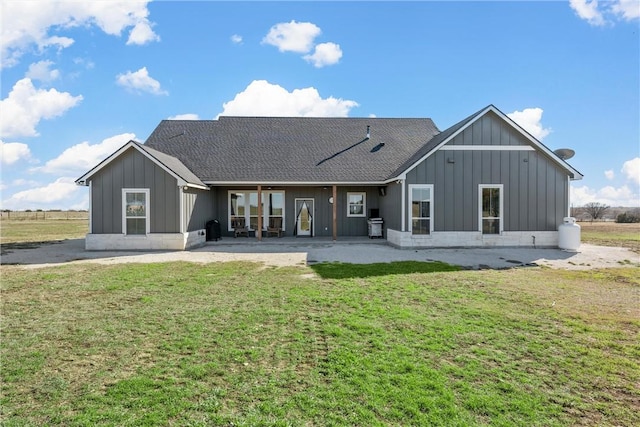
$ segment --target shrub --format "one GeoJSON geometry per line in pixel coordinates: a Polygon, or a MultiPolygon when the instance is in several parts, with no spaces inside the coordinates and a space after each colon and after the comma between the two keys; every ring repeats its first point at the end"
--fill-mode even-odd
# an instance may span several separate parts
{"type": "Polygon", "coordinates": [[[619,223],[639,223],[640,221],[640,214],[636,213],[631,213],[626,212],[619,214],[616,218],[616,222],[619,223]]]}

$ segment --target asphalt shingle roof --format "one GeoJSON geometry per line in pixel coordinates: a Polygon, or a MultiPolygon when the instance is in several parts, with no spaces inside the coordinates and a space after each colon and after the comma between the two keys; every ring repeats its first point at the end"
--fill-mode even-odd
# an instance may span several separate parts
{"type": "Polygon", "coordinates": [[[138,142],[132,141],[141,149],[161,163],[166,167],[172,171],[186,182],[190,184],[194,184],[202,186],[206,186],[198,177],[177,158],[166,154],[138,142]]]}
{"type": "Polygon", "coordinates": [[[163,120],[145,142],[145,146],[176,158],[204,182],[324,182],[380,182],[395,177],[395,172],[433,139],[439,132],[432,120],[427,118],[312,118],[290,117],[222,117],[217,120],[163,120]],[[370,138],[366,139],[368,125],[370,130],[370,138]]]}

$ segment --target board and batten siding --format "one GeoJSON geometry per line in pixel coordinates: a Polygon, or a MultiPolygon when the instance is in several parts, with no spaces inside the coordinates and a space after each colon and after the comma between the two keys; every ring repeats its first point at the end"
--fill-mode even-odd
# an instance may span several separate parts
{"type": "Polygon", "coordinates": [[[179,214],[179,198],[180,190],[177,184],[177,180],[137,150],[130,148],[117,159],[113,161],[98,172],[91,179],[91,196],[92,234],[113,234],[122,233],[122,188],[148,188],[150,192],[150,233],[175,233],[180,232],[179,214]]]}
{"type": "Polygon", "coordinates": [[[185,223],[185,231],[190,232],[198,230],[205,229],[207,222],[216,218],[214,211],[215,189],[207,190],[189,188],[183,192],[183,216],[185,223]]]}
{"type": "MultiPolygon", "coordinates": [[[[448,145],[501,145],[522,146],[529,145],[524,136],[493,113],[488,113],[406,174],[406,185],[411,184],[434,184],[434,231],[479,231],[479,184],[502,184],[504,205],[504,231],[555,231],[567,214],[569,195],[568,174],[559,165],[539,150],[528,151],[508,150],[447,150],[448,145]]],[[[410,211],[407,206],[407,225],[410,220],[410,211]]],[[[410,196],[407,192],[407,201],[410,196]]]]}
{"type": "Polygon", "coordinates": [[[525,145],[529,145],[523,135],[493,112],[489,111],[484,115],[474,122],[467,128],[446,144],[448,145],[525,145]]]}
{"type": "MultiPolygon", "coordinates": [[[[294,236],[296,224],[295,199],[314,199],[313,236],[324,237],[331,237],[333,233],[333,227],[332,204],[328,202],[332,194],[332,185],[324,186],[262,186],[263,192],[274,191],[285,191],[285,236],[294,236]]],[[[338,186],[337,191],[337,236],[368,236],[368,225],[367,221],[370,209],[375,209],[380,207],[379,203],[380,199],[378,186],[338,186]],[[364,217],[347,217],[347,192],[366,192],[366,211],[364,217]]],[[[242,191],[253,192],[257,191],[257,186],[241,186],[227,187],[216,187],[216,193],[214,197],[214,204],[217,208],[217,218],[220,222],[223,235],[232,236],[232,232],[228,231],[229,224],[228,219],[228,191],[242,191]]]]}
{"type": "Polygon", "coordinates": [[[384,230],[388,229],[401,230],[401,217],[402,189],[402,185],[395,182],[385,185],[385,195],[379,197],[380,215],[384,220],[384,230]]]}

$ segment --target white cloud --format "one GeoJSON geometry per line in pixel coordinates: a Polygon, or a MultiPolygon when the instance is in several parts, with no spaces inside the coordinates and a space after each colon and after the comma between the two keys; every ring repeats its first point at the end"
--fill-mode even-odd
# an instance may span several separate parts
{"type": "Polygon", "coordinates": [[[0,137],[21,136],[37,136],[38,134],[35,128],[41,119],[50,119],[62,115],[69,109],[75,106],[84,98],[80,95],[74,96],[66,92],[59,92],[55,89],[44,90],[35,88],[30,78],[24,78],[16,83],[7,97],[0,101],[0,110],[2,114],[0,118],[0,137]]]}
{"type": "Polygon", "coordinates": [[[625,162],[621,170],[627,178],[627,179],[631,181],[638,186],[640,186],[640,156],[633,159],[625,162]]]}
{"type": "MultiPolygon", "coordinates": [[[[607,186],[597,189],[586,186],[575,187],[571,186],[571,205],[578,207],[590,202],[600,202],[611,206],[640,207],[640,157],[635,158],[624,162],[621,171],[626,178],[630,183],[619,187],[607,186]]],[[[613,170],[605,171],[605,176],[610,180],[614,178],[614,174],[613,170]]]]}
{"type": "Polygon", "coordinates": [[[120,36],[125,29],[131,28],[127,44],[143,44],[160,39],[151,29],[152,24],[148,19],[149,13],[146,0],[135,1],[123,0],[97,1],[70,1],[50,0],[48,1],[2,1],[3,16],[11,18],[3,19],[0,35],[0,62],[4,68],[16,65],[24,52],[34,46],[41,50],[51,47],[66,48],[74,42],[72,38],[61,35],[64,31],[74,27],[87,27],[96,26],[109,35],[120,36]]]}
{"type": "Polygon", "coordinates": [[[320,68],[329,65],[337,64],[342,56],[342,51],[339,45],[331,42],[316,45],[314,53],[309,55],[305,55],[303,58],[309,62],[311,62],[315,67],[320,68]]]}
{"type": "Polygon", "coordinates": [[[147,21],[143,21],[136,24],[130,33],[129,38],[126,44],[129,45],[143,45],[150,42],[155,41],[160,41],[160,37],[152,31],[152,24],[147,21]]]}
{"type": "Polygon", "coordinates": [[[541,142],[552,130],[548,128],[544,128],[541,122],[543,111],[541,108],[527,108],[521,111],[515,111],[506,115],[541,142]]]}
{"type": "Polygon", "coordinates": [[[570,6],[576,13],[580,18],[585,20],[592,25],[605,25],[605,20],[602,14],[598,8],[598,0],[570,0],[570,6]]]}
{"type": "Polygon", "coordinates": [[[27,144],[15,142],[6,143],[0,140],[0,153],[1,151],[0,163],[4,165],[10,165],[15,163],[21,160],[29,160],[31,157],[31,152],[27,144]]]}
{"type": "Polygon", "coordinates": [[[40,208],[44,209],[65,208],[69,205],[69,200],[78,195],[82,189],[74,183],[74,178],[66,177],[62,177],[57,179],[53,182],[43,186],[22,191],[16,192],[7,199],[2,201],[2,209],[11,209],[15,210],[40,208]]]}
{"type": "Polygon", "coordinates": [[[257,80],[250,83],[245,90],[237,94],[233,100],[223,104],[223,112],[219,115],[234,116],[281,116],[304,117],[346,117],[351,109],[358,106],[358,102],[331,97],[322,99],[316,88],[311,87],[295,90],[290,92],[278,85],[270,83],[264,80],[257,80]]]}
{"type": "Polygon", "coordinates": [[[106,138],[100,143],[92,145],[85,141],[75,145],[66,149],[57,157],[46,162],[43,166],[31,169],[31,172],[47,173],[64,175],[79,174],[88,171],[129,141],[136,138],[134,133],[125,133],[106,138]]]}
{"type": "Polygon", "coordinates": [[[180,114],[173,116],[168,117],[167,120],[199,120],[199,116],[196,114],[191,113],[187,113],[185,114],[180,114]]]}
{"type": "Polygon", "coordinates": [[[235,34],[230,37],[231,41],[235,44],[241,44],[243,40],[242,36],[235,34]]]}
{"type": "Polygon", "coordinates": [[[629,21],[640,18],[640,2],[637,0],[619,0],[612,5],[612,11],[616,14],[620,16],[625,20],[629,21]]]}
{"type": "Polygon", "coordinates": [[[86,70],[92,69],[95,67],[95,63],[89,59],[81,58],[78,57],[73,59],[74,64],[81,66],[83,66],[86,70]]]}
{"type": "Polygon", "coordinates": [[[570,0],[570,6],[580,18],[585,20],[590,24],[596,26],[602,26],[608,24],[612,24],[614,20],[621,19],[627,21],[631,21],[640,18],[640,2],[637,0],[620,0],[599,2],[598,0],[570,0]]]}
{"type": "Polygon", "coordinates": [[[33,187],[38,185],[40,184],[36,181],[23,179],[24,178],[19,178],[14,180],[13,180],[11,184],[13,186],[29,186],[33,187]]]}
{"type": "Polygon", "coordinates": [[[26,77],[32,80],[37,80],[43,82],[50,82],[59,78],[60,76],[60,70],[50,68],[55,64],[49,60],[43,60],[30,65],[28,70],[26,74],[26,77]]]}
{"type": "Polygon", "coordinates": [[[116,83],[119,85],[135,92],[145,92],[157,95],[168,95],[168,92],[162,89],[160,83],[156,80],[149,76],[148,69],[144,67],[134,72],[128,71],[123,74],[119,74],[116,78],[116,83]]]}
{"type": "Polygon", "coordinates": [[[597,202],[606,204],[610,206],[640,207],[640,196],[637,191],[635,192],[626,185],[617,188],[610,186],[606,186],[600,189],[593,189],[587,186],[576,187],[572,185],[570,189],[570,201],[572,206],[577,207],[583,206],[587,203],[592,202],[597,202]]]}
{"type": "Polygon", "coordinates": [[[615,178],[615,174],[613,170],[608,170],[604,172],[605,177],[609,180],[613,180],[615,178]]]}
{"type": "Polygon", "coordinates": [[[309,22],[297,22],[294,20],[288,23],[279,23],[271,27],[268,34],[263,38],[262,43],[273,45],[278,48],[280,52],[285,52],[289,51],[299,53],[306,53],[312,50],[314,39],[321,34],[321,29],[314,24],[309,22]]]}

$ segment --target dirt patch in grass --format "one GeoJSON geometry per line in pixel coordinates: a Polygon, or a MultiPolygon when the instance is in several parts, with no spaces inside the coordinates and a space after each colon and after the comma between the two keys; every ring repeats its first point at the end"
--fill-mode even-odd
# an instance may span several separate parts
{"type": "Polygon", "coordinates": [[[4,243],[0,244],[0,255],[4,255],[12,252],[16,250],[33,249],[39,248],[44,245],[49,245],[62,243],[62,240],[58,240],[56,241],[42,241],[24,242],[4,243]]]}

